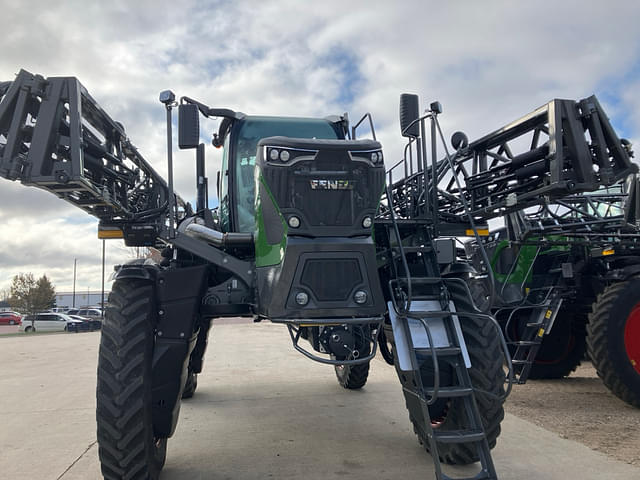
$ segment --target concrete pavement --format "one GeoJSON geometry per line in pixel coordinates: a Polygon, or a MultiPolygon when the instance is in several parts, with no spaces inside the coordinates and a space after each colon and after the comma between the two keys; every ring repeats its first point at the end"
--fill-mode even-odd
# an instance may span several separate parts
{"type": "MultiPolygon", "coordinates": [[[[338,386],[331,367],[309,361],[293,350],[285,327],[266,323],[228,325],[213,325],[210,347],[195,397],[183,404],[177,432],[169,442],[167,462],[161,479],[332,479],[373,477],[377,479],[434,479],[431,457],[423,451],[411,429],[395,370],[376,358],[367,385],[362,391],[347,391],[338,386]]],[[[15,480],[101,479],[95,440],[95,375],[99,333],[0,338],[0,479],[15,480]]],[[[619,462],[508,414],[493,457],[501,480],[565,478],[627,480],[640,478],[640,468],[619,462]]],[[[473,467],[447,469],[449,474],[472,474],[473,467]]]]}

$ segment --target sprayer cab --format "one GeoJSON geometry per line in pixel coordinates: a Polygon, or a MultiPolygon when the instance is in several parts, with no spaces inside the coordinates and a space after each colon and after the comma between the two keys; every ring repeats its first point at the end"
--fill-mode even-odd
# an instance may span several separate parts
{"type": "MultiPolygon", "coordinates": [[[[347,140],[348,125],[345,117],[309,118],[250,116],[224,109],[212,109],[184,96],[180,108],[179,144],[181,148],[192,148],[199,145],[199,115],[223,117],[213,143],[224,148],[218,187],[219,204],[215,229],[209,232],[210,243],[219,244],[214,237],[228,238],[249,235],[253,237],[256,296],[254,312],[260,318],[286,322],[298,322],[302,319],[330,319],[334,322],[343,318],[380,318],[386,312],[378,278],[372,229],[385,181],[384,159],[381,144],[374,140],[347,140]]],[[[203,239],[205,227],[192,225],[187,227],[187,233],[196,233],[203,239]]]]}
{"type": "Polygon", "coordinates": [[[383,315],[385,308],[377,274],[374,243],[371,236],[373,221],[384,185],[385,175],[381,146],[376,140],[327,140],[279,137],[264,138],[258,142],[256,177],[256,263],[259,304],[259,313],[272,319],[366,317],[383,315]]]}

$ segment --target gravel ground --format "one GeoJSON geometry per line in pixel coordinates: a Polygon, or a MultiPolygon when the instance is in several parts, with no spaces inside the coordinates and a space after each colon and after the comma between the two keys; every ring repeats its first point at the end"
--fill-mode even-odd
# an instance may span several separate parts
{"type": "Polygon", "coordinates": [[[558,433],[562,437],[579,442],[594,450],[604,453],[616,459],[635,465],[640,465],[640,410],[627,404],[612,394],[602,383],[590,363],[585,362],[568,378],[557,380],[543,380],[529,381],[524,385],[515,385],[510,396],[505,405],[506,411],[551,431],[558,433]]]}

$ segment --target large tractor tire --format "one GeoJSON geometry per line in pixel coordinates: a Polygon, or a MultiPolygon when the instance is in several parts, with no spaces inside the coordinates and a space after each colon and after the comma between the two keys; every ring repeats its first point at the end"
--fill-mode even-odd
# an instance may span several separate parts
{"type": "MultiPolygon", "coordinates": [[[[504,417],[504,387],[506,376],[503,366],[504,357],[497,327],[489,319],[464,317],[459,316],[461,325],[472,366],[469,372],[472,383],[476,390],[475,397],[490,448],[494,447],[501,430],[500,424],[504,417]]],[[[469,428],[463,399],[459,398],[446,399],[442,398],[429,407],[432,421],[431,428],[446,431],[451,431],[469,428]]],[[[451,464],[469,464],[479,460],[475,443],[462,443],[458,444],[438,443],[440,461],[451,464]]],[[[449,284],[449,291],[458,312],[480,313],[475,307],[463,285],[449,284]]],[[[433,365],[431,359],[426,357],[420,369],[423,386],[427,389],[433,386],[433,365]]],[[[414,418],[409,408],[411,422],[421,444],[428,450],[429,444],[422,418],[414,418]]],[[[452,367],[446,368],[446,363],[440,362],[440,386],[454,386],[455,373],[452,367]]],[[[408,409],[413,396],[405,394],[408,409]]]]}
{"type": "Polygon", "coordinates": [[[587,340],[588,352],[593,364],[604,383],[614,394],[629,404],[640,408],[640,278],[636,278],[608,286],[594,303],[587,330],[587,340]]]}
{"type": "Polygon", "coordinates": [[[156,480],[164,464],[166,455],[167,439],[154,437],[152,414],[152,359],[154,347],[154,326],[156,318],[156,310],[154,306],[154,287],[148,282],[135,279],[121,279],[114,282],[103,324],[98,363],[97,406],[97,435],[102,473],[105,479],[156,480]]]}
{"type": "Polygon", "coordinates": [[[529,374],[529,379],[557,379],[569,376],[580,365],[586,350],[586,329],[587,319],[585,315],[575,311],[575,305],[566,305],[558,313],[551,332],[544,337],[529,374]]]}
{"type": "MultiPolygon", "coordinates": [[[[368,377],[370,366],[370,362],[353,365],[336,365],[335,370],[336,376],[340,385],[346,389],[354,390],[361,389],[366,384],[368,377]]],[[[365,344],[363,343],[359,348],[361,356],[369,355],[371,351],[368,342],[365,344]]]]}
{"type": "Polygon", "coordinates": [[[182,399],[188,399],[193,397],[197,388],[197,374],[190,370],[189,370],[187,375],[187,379],[182,394],[182,399]]]}
{"type": "Polygon", "coordinates": [[[335,368],[336,376],[340,385],[346,389],[351,389],[353,390],[362,388],[366,384],[368,377],[370,362],[356,365],[336,365],[335,368]]]}

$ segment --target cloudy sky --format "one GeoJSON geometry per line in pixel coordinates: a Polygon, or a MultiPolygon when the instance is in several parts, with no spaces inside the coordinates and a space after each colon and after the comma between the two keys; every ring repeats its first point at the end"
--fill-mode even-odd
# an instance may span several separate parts
{"type": "MultiPolygon", "coordinates": [[[[640,7],[634,2],[537,1],[533,2],[493,1],[472,2],[418,1],[243,1],[31,2],[1,2],[0,80],[11,80],[21,67],[44,76],[77,76],[97,101],[115,119],[124,124],[131,140],[159,172],[166,172],[164,112],[157,94],[167,88],[217,107],[226,107],[252,114],[323,116],[348,111],[353,119],[371,111],[389,163],[400,157],[402,144],[398,124],[398,100],[401,92],[419,93],[424,106],[436,99],[444,105],[443,126],[447,133],[460,128],[472,139],[503,125],[554,98],[581,98],[596,92],[621,136],[640,141],[640,35],[637,28],[640,7]]],[[[18,272],[50,275],[59,292],[72,290],[74,258],[78,264],[77,289],[101,288],[101,241],[96,239],[97,222],[51,194],[0,179],[0,290],[7,287],[18,272]]],[[[185,199],[194,199],[194,162],[190,152],[176,157],[176,186],[185,199]]],[[[107,265],[121,262],[132,255],[118,240],[107,242],[107,265]]],[[[220,163],[220,151],[207,147],[208,172],[212,183],[220,163]]],[[[216,123],[202,124],[203,133],[215,131],[216,123]]]]}

